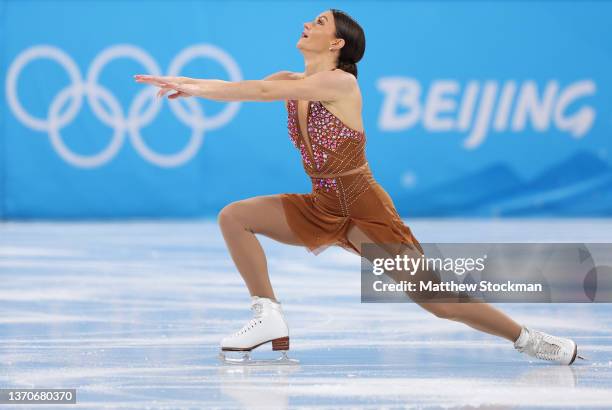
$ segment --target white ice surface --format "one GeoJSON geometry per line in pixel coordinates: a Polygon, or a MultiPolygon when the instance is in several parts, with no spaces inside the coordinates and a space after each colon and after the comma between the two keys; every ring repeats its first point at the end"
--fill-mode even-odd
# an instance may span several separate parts
{"type": "MultiPolygon", "coordinates": [[[[0,222],[0,387],[29,388],[77,388],[78,404],[68,408],[336,408],[485,407],[612,408],[612,304],[495,304],[514,319],[545,331],[574,338],[588,360],[569,367],[528,360],[513,349],[510,342],[434,316],[412,303],[360,304],[360,258],[339,248],[330,248],[316,257],[299,247],[287,246],[259,237],[268,256],[270,274],[278,298],[282,301],[291,329],[291,356],[301,360],[299,368],[252,368],[219,366],[216,358],[220,338],[242,326],[250,316],[248,293],[232,262],[216,224],[212,221],[160,222],[53,223],[41,222],[0,222]]],[[[612,220],[416,220],[407,222],[420,242],[612,242],[612,220]]]]}

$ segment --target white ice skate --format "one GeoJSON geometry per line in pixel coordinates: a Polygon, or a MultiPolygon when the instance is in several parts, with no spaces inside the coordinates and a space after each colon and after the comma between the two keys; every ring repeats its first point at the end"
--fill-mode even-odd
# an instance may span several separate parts
{"type": "Polygon", "coordinates": [[[221,351],[219,357],[222,362],[228,364],[268,365],[273,364],[298,364],[298,360],[287,358],[287,352],[289,348],[289,336],[288,327],[279,302],[272,301],[271,299],[253,296],[250,309],[254,311],[254,317],[238,331],[232,335],[221,340],[221,351]],[[281,351],[282,357],[275,359],[252,360],[249,354],[252,350],[268,342],[272,342],[272,351],[281,351]],[[226,357],[226,352],[240,352],[242,358],[234,358],[226,357]]]}
{"type": "Polygon", "coordinates": [[[514,348],[520,352],[539,359],[551,361],[566,365],[571,365],[577,357],[584,360],[585,359],[577,354],[577,345],[573,340],[550,335],[543,332],[539,331],[523,326],[519,337],[514,343],[514,348]]]}

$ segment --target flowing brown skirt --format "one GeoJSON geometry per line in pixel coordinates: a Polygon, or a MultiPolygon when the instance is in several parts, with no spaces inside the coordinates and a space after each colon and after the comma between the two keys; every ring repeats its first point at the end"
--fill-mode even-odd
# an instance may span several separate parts
{"type": "Polygon", "coordinates": [[[317,181],[313,178],[313,192],[305,194],[280,194],[289,226],[309,251],[316,255],[331,246],[336,245],[361,256],[361,250],[356,248],[346,237],[352,227],[356,226],[367,235],[371,242],[383,246],[388,252],[397,254],[403,245],[423,253],[423,249],[408,227],[403,222],[397,212],[391,198],[383,188],[376,182],[368,168],[365,172],[335,178],[338,190],[323,191],[314,189],[317,181]]]}

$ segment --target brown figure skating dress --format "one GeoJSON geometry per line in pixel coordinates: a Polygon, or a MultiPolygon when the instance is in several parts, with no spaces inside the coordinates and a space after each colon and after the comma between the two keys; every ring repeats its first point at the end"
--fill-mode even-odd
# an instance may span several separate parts
{"type": "Polygon", "coordinates": [[[347,234],[354,224],[369,237],[369,243],[381,244],[388,252],[397,254],[404,245],[423,254],[423,249],[410,230],[401,220],[389,195],[374,179],[365,157],[366,132],[360,132],[348,127],[319,101],[307,101],[306,132],[302,132],[298,117],[297,100],[288,100],[287,104],[289,137],[300,153],[304,169],[311,179],[313,192],[302,194],[281,194],[282,203],[289,226],[311,253],[318,254],[330,246],[337,245],[361,256],[361,250],[353,246],[347,239],[347,234]]]}

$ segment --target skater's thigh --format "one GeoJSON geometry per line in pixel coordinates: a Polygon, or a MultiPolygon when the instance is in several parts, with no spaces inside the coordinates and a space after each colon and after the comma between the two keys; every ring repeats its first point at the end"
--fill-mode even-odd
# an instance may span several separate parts
{"type": "MultiPolygon", "coordinates": [[[[423,292],[414,291],[407,293],[409,297],[422,307],[438,316],[445,316],[449,311],[454,309],[455,304],[442,302],[455,302],[458,296],[452,292],[439,292],[435,293],[423,291],[423,292]]],[[[388,270],[384,273],[398,284],[402,281],[415,283],[419,290],[419,282],[425,282],[440,283],[440,277],[435,271],[419,270],[412,275],[408,272],[404,270],[388,270]]],[[[376,242],[370,238],[358,226],[354,225],[348,231],[347,238],[357,249],[361,249],[361,245],[365,243],[373,244],[376,242]]],[[[395,259],[397,254],[393,254],[383,247],[377,247],[372,252],[377,257],[391,258],[395,259]]],[[[403,251],[398,254],[403,258],[405,254],[410,258],[420,258],[422,254],[417,250],[406,247],[403,251]]]]}
{"type": "MultiPolygon", "coordinates": [[[[352,225],[348,231],[347,236],[347,240],[360,251],[363,244],[377,244],[374,240],[368,237],[366,233],[356,225],[352,225]]],[[[371,257],[376,257],[395,258],[396,254],[393,254],[391,250],[386,246],[380,246],[380,245],[374,248],[370,248],[371,252],[371,257]]],[[[410,257],[419,258],[421,255],[419,251],[415,248],[410,248],[404,244],[404,249],[398,255],[406,255],[410,257]]]]}
{"type": "Polygon", "coordinates": [[[265,196],[259,196],[233,202],[222,209],[219,215],[219,220],[221,224],[225,218],[238,221],[244,228],[254,233],[263,235],[280,242],[287,244],[299,246],[303,245],[302,241],[295,235],[288,224],[280,195],[269,195],[265,196]]]}
{"type": "MultiPolygon", "coordinates": [[[[415,249],[411,249],[407,247],[401,252],[395,254],[386,246],[382,246],[370,247],[367,256],[371,263],[374,258],[394,258],[398,255],[403,256],[404,254],[412,258],[418,258],[422,255],[415,249]]],[[[373,239],[369,238],[367,234],[356,225],[352,225],[347,234],[347,239],[356,248],[361,250],[363,244],[369,244],[376,245],[376,243],[373,239]]],[[[396,281],[401,280],[414,280],[414,278],[410,278],[406,276],[406,271],[392,271],[388,270],[384,273],[396,281]]],[[[366,257],[364,254],[362,257],[366,257]]]]}

